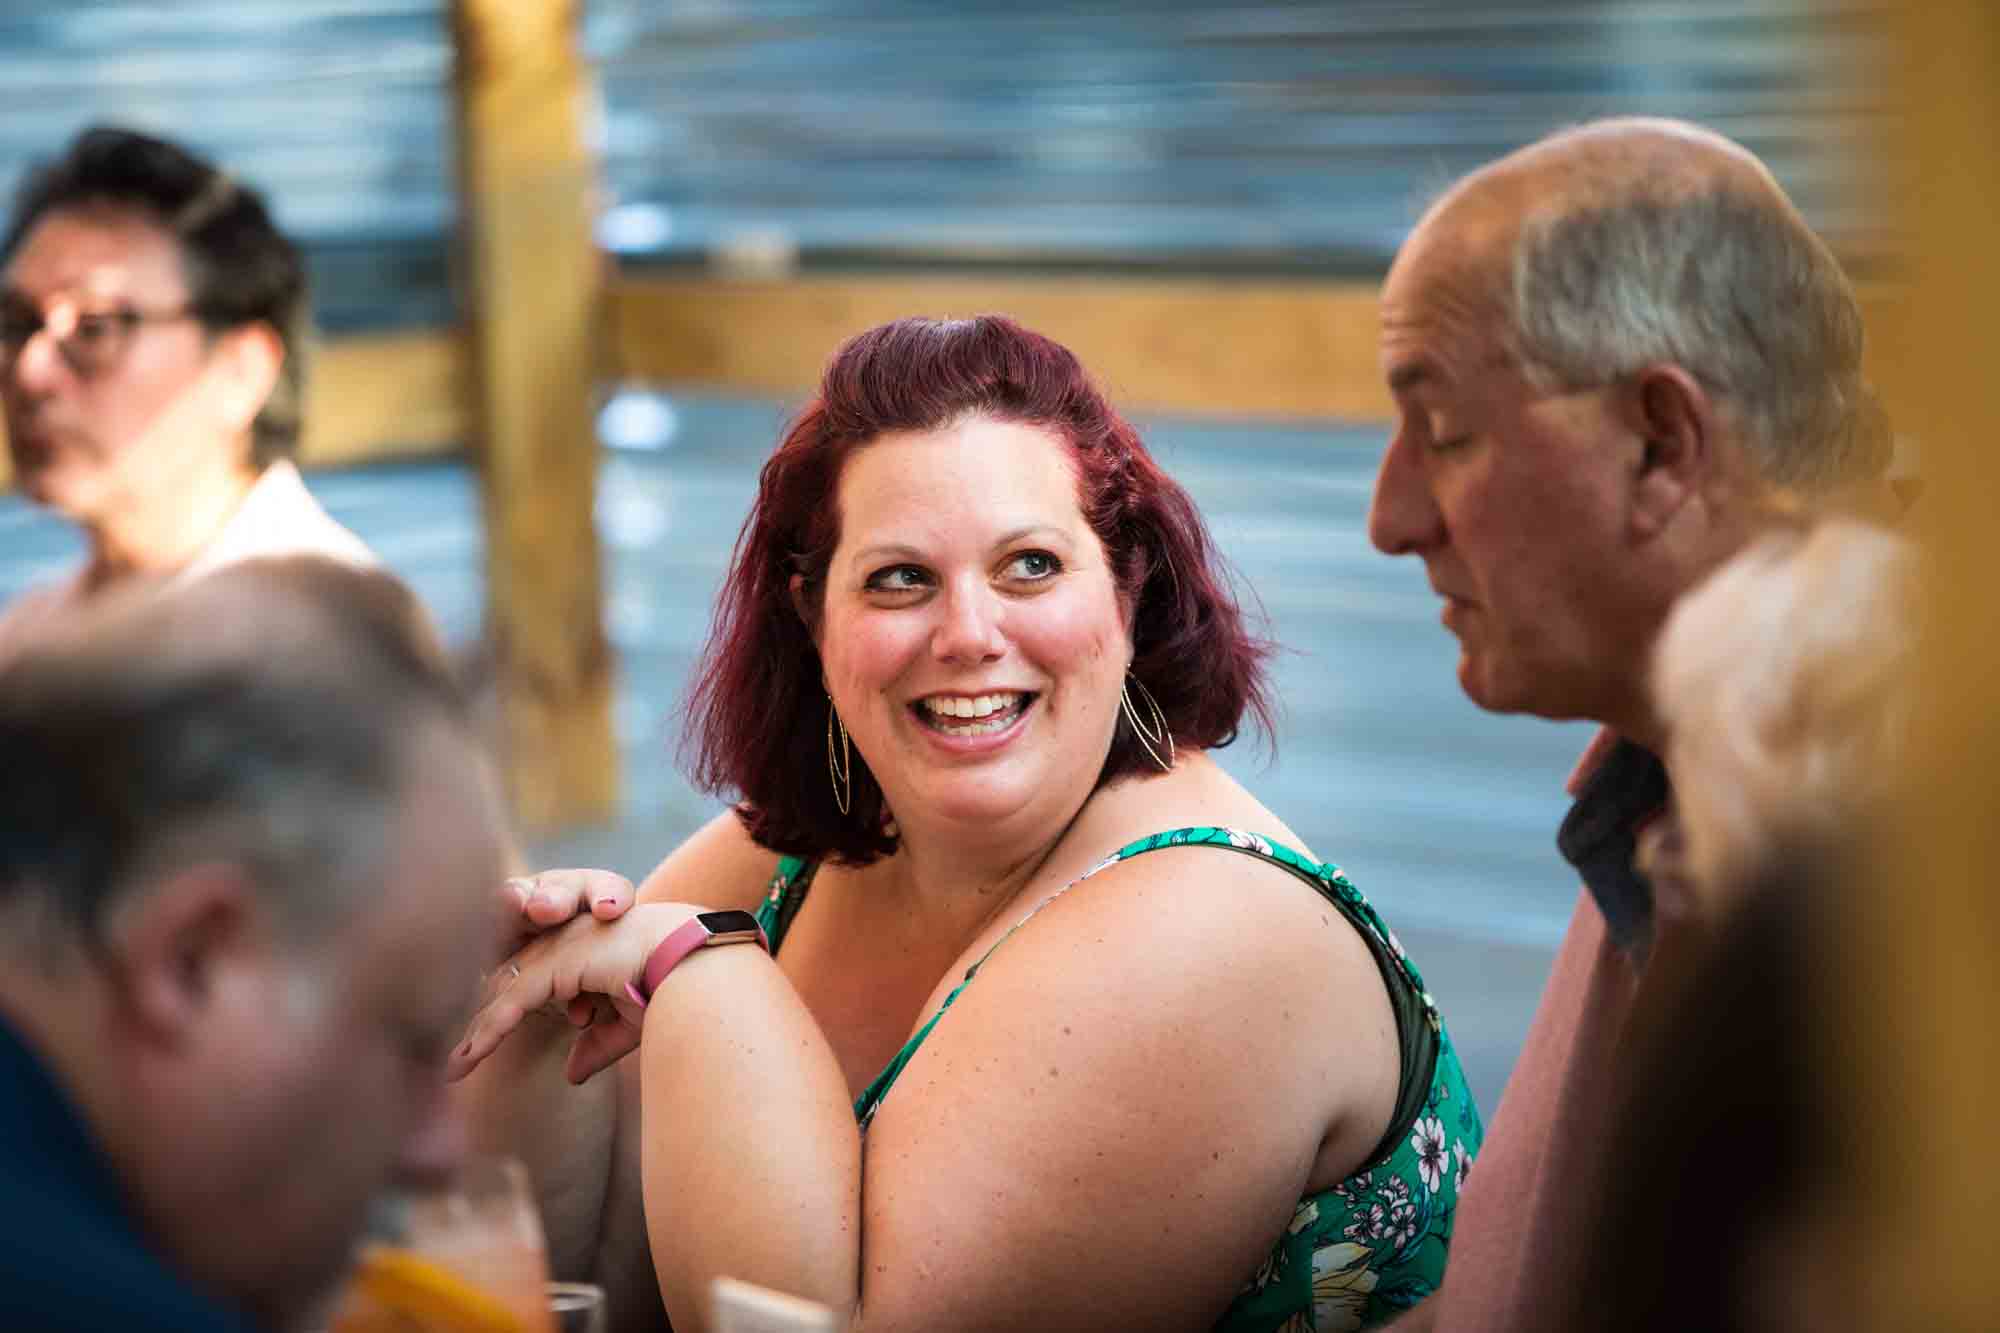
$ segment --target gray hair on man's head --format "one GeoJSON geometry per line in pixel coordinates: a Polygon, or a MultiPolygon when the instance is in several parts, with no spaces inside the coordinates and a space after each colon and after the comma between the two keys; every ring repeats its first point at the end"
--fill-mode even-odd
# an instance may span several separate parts
{"type": "Polygon", "coordinates": [[[77,620],[0,667],[0,906],[32,899],[38,920],[92,941],[113,903],[152,876],[207,862],[233,865],[248,873],[288,934],[307,940],[379,889],[414,778],[417,749],[459,733],[469,738],[457,690],[408,591],[388,576],[313,558],[250,562],[164,592],[134,594],[77,620]]]}
{"type": "Polygon", "coordinates": [[[1695,377],[1736,420],[1750,463],[1764,482],[1813,492],[1879,473],[1889,462],[1887,421],[1862,375],[1863,328],[1853,292],[1835,257],[1776,189],[1746,186],[1743,173],[1696,176],[1625,146],[1619,155],[1576,152],[1568,164],[1576,174],[1524,220],[1516,238],[1508,287],[1516,355],[1525,371],[1553,387],[1577,389],[1609,384],[1652,363],[1675,363],[1695,377]]]}

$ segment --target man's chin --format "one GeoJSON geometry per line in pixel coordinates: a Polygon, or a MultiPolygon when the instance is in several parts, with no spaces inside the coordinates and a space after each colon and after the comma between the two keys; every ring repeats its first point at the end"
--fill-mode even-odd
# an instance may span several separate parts
{"type": "Polygon", "coordinates": [[[1491,664],[1463,650],[1457,672],[1462,691],[1468,699],[1483,711],[1499,714],[1531,713],[1535,711],[1525,694],[1493,669],[1491,664]]]}
{"type": "Polygon", "coordinates": [[[74,522],[86,522],[97,510],[96,489],[87,478],[75,476],[56,464],[44,463],[22,467],[17,464],[12,480],[17,492],[32,503],[74,522]]]}
{"type": "Polygon", "coordinates": [[[1482,711],[1500,715],[1527,715],[1554,722],[1606,721],[1606,713],[1595,705],[1600,701],[1573,688],[1574,681],[1546,671],[1509,673],[1495,669],[1494,663],[1463,654],[1457,674],[1462,691],[1482,711]]]}

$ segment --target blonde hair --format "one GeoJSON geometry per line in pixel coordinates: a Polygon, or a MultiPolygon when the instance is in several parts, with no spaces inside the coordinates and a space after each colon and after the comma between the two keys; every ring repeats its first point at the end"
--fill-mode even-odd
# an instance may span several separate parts
{"type": "Polygon", "coordinates": [[[1872,813],[1901,749],[1912,701],[1911,671],[1916,648],[1916,554],[1910,543],[1871,523],[1843,517],[1789,525],[1755,542],[1681,601],[1670,615],[1657,651],[1652,685],[1657,708],[1666,726],[1687,870],[1701,896],[1711,899],[1743,881],[1781,838],[1835,839],[1872,813]]]}

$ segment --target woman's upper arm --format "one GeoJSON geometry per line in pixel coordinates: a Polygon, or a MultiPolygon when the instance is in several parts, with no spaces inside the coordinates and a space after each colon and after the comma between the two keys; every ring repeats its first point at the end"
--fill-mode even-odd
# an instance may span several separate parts
{"type": "Polygon", "coordinates": [[[685,840],[649,873],[638,889],[637,901],[677,901],[718,909],[754,910],[764,895],[778,856],[753,842],[733,810],[723,810],[685,840]]]}
{"type": "MultiPolygon", "coordinates": [[[[642,1161],[644,1121],[640,1113],[640,1061],[630,1057],[614,1067],[617,1113],[604,1194],[598,1247],[591,1272],[599,1281],[616,1286],[619,1302],[649,1309],[659,1298],[643,1204],[642,1161]]],[[[754,844],[732,811],[724,810],[685,840],[650,873],[637,890],[637,901],[680,901],[720,909],[755,910],[777,861],[775,854],[754,844]]]]}
{"type": "Polygon", "coordinates": [[[1058,899],[995,951],[903,1072],[869,1128],[864,1176],[863,1317],[867,1328],[1008,1326],[1207,1327],[1227,1305],[1292,1216],[1328,1132],[1380,1103],[1384,1076],[1393,1101],[1397,1037],[1379,971],[1344,917],[1308,887],[1268,865],[1203,849],[1163,850],[1115,867],[1058,899]]]}

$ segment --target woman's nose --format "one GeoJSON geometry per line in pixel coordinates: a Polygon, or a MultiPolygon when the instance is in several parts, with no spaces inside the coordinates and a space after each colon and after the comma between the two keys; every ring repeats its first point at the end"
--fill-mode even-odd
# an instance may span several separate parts
{"type": "Polygon", "coordinates": [[[942,619],[933,635],[933,653],[940,661],[959,663],[992,661],[1004,653],[1006,642],[1001,625],[1001,608],[995,594],[982,583],[976,587],[950,588],[945,596],[942,619]]]}

